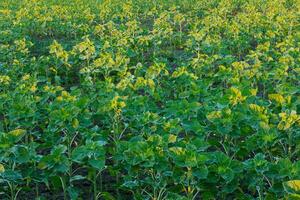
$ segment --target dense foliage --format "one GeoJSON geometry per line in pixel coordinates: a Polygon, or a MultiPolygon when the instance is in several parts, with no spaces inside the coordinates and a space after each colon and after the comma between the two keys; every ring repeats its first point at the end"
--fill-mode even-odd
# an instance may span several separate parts
{"type": "Polygon", "coordinates": [[[119,200],[134,199],[138,200],[249,199],[300,199],[300,4],[299,0],[129,0],[0,0],[0,199],[90,199],[119,200]]]}

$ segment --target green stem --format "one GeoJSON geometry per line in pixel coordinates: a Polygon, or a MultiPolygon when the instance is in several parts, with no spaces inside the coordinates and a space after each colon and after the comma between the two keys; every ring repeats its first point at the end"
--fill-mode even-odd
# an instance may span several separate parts
{"type": "Polygon", "coordinates": [[[97,176],[96,171],[97,170],[93,169],[93,190],[94,200],[97,200],[97,176]]]}
{"type": "Polygon", "coordinates": [[[60,177],[60,180],[62,185],[64,196],[64,200],[68,200],[67,199],[66,187],[65,180],[62,179],[64,178],[60,177]]]}
{"type": "Polygon", "coordinates": [[[101,193],[103,191],[102,178],[102,176],[101,171],[100,171],[97,176],[99,176],[99,180],[100,190],[101,193]]]}
{"type": "Polygon", "coordinates": [[[13,183],[12,185],[9,181],[8,183],[10,190],[11,195],[10,199],[13,200],[14,200],[15,193],[14,192],[14,188],[13,183]]]}
{"type": "Polygon", "coordinates": [[[39,189],[38,184],[35,185],[36,195],[37,200],[39,197],[39,189]]]}

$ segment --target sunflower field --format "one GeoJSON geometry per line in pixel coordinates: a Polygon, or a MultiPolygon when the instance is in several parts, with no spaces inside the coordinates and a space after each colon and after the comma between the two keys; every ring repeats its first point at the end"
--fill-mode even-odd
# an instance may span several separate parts
{"type": "Polygon", "coordinates": [[[0,199],[7,200],[160,200],[277,200],[300,199],[300,0],[0,0],[0,199]]]}

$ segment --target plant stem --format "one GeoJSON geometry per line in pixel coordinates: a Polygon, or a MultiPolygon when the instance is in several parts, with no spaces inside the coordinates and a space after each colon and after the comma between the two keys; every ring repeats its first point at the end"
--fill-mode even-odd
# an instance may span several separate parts
{"type": "Polygon", "coordinates": [[[97,176],[96,171],[97,170],[93,169],[93,190],[94,200],[97,200],[97,176]]]}
{"type": "Polygon", "coordinates": [[[64,200],[67,200],[66,187],[65,181],[64,181],[62,177],[60,177],[61,182],[63,190],[64,196],[64,200]]]}

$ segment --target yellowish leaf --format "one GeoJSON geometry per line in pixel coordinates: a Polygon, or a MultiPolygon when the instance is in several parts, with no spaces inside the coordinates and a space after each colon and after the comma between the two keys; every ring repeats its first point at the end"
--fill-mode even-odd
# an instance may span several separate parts
{"type": "Polygon", "coordinates": [[[300,180],[293,180],[286,182],[286,186],[287,186],[292,189],[296,191],[300,191],[300,180]]]}
{"type": "Polygon", "coordinates": [[[5,171],[4,165],[0,164],[0,173],[4,173],[5,171]]]}

